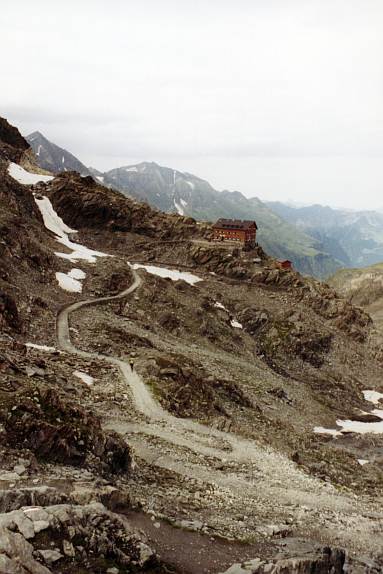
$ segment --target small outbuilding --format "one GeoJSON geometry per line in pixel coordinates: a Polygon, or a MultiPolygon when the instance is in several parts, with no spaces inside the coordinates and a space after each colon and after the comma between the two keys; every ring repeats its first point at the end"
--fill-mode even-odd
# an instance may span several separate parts
{"type": "Polygon", "coordinates": [[[279,259],[277,262],[279,267],[283,269],[292,269],[292,263],[290,260],[284,259],[279,259]]]}
{"type": "Polygon", "coordinates": [[[256,243],[256,239],[257,225],[255,221],[249,220],[219,219],[213,226],[213,239],[217,241],[229,241],[238,242],[248,246],[254,246],[256,243]]]}

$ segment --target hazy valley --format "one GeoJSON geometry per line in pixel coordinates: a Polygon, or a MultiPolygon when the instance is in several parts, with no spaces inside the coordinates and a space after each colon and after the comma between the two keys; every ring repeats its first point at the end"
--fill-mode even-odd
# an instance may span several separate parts
{"type": "Polygon", "coordinates": [[[287,221],[317,240],[322,244],[324,249],[341,263],[343,267],[367,267],[383,260],[383,214],[376,211],[358,211],[334,209],[327,206],[315,205],[306,207],[296,208],[276,202],[268,202],[267,205],[276,213],[287,221]]]}

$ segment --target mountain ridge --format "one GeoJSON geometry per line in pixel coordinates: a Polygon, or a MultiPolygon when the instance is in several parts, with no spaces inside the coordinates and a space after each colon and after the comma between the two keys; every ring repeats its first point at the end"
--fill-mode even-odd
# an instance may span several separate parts
{"type": "Polygon", "coordinates": [[[188,172],[184,172],[161,166],[154,162],[143,162],[139,164],[129,165],[111,170],[97,178],[100,182],[129,196],[148,203],[166,212],[173,212],[189,216],[201,221],[214,221],[220,218],[255,219],[259,227],[258,236],[260,244],[274,257],[291,259],[298,270],[304,273],[322,277],[329,275],[341,266],[340,262],[328,255],[322,248],[320,241],[312,238],[294,227],[273,212],[258,198],[247,198],[239,191],[216,191],[209,182],[188,172]]]}
{"type": "MultiPolygon", "coordinates": [[[[259,241],[272,256],[279,258],[291,259],[296,268],[303,273],[320,277],[324,277],[334,273],[342,264],[325,251],[320,241],[309,236],[294,227],[274,213],[258,198],[247,199],[240,191],[216,191],[209,182],[188,172],[184,172],[160,165],[155,162],[144,161],[137,164],[126,165],[102,173],[96,169],[85,169],[101,184],[121,192],[128,197],[147,202],[151,206],[168,213],[177,213],[202,221],[214,221],[220,218],[255,219],[259,227],[259,241]]],[[[63,171],[61,163],[59,163],[50,168],[55,173],[63,171]]],[[[40,144],[35,139],[32,144],[37,151],[40,144]]],[[[38,155],[37,159],[41,165],[47,165],[38,155]]]]}
{"type": "Polygon", "coordinates": [[[53,173],[59,173],[63,171],[76,171],[82,175],[86,176],[91,174],[88,168],[79,160],[75,156],[65,149],[60,147],[49,140],[39,131],[34,131],[25,138],[35,153],[39,166],[44,169],[53,173]]]}

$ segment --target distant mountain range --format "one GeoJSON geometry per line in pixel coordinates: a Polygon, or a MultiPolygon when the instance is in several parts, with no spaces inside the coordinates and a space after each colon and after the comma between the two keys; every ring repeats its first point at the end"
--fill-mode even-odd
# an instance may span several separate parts
{"type": "Polygon", "coordinates": [[[368,265],[383,260],[383,214],[372,212],[352,213],[318,205],[307,207],[297,207],[275,202],[266,203],[256,198],[247,198],[238,191],[217,191],[206,181],[192,174],[161,166],[153,162],[146,162],[116,168],[103,173],[93,168],[88,168],[69,152],[52,143],[39,132],[35,132],[26,137],[34,151],[40,166],[54,173],[65,171],[77,171],[82,175],[92,175],[99,183],[168,213],[174,212],[200,220],[213,221],[221,217],[227,218],[256,219],[259,229],[258,238],[260,243],[271,256],[291,259],[295,267],[302,272],[323,278],[343,267],[368,265]]]}
{"type": "Polygon", "coordinates": [[[376,264],[383,261],[383,214],[375,211],[350,211],[315,205],[298,208],[293,207],[277,202],[267,202],[268,207],[281,217],[321,243],[325,251],[341,262],[343,267],[363,267],[376,264]]]}

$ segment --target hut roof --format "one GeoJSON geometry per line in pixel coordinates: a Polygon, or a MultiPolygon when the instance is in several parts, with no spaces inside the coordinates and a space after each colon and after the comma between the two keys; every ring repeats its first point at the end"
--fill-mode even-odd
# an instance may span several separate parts
{"type": "Polygon", "coordinates": [[[248,230],[252,228],[258,229],[255,220],[248,220],[228,219],[220,218],[213,226],[213,228],[228,229],[235,229],[248,230]]]}

